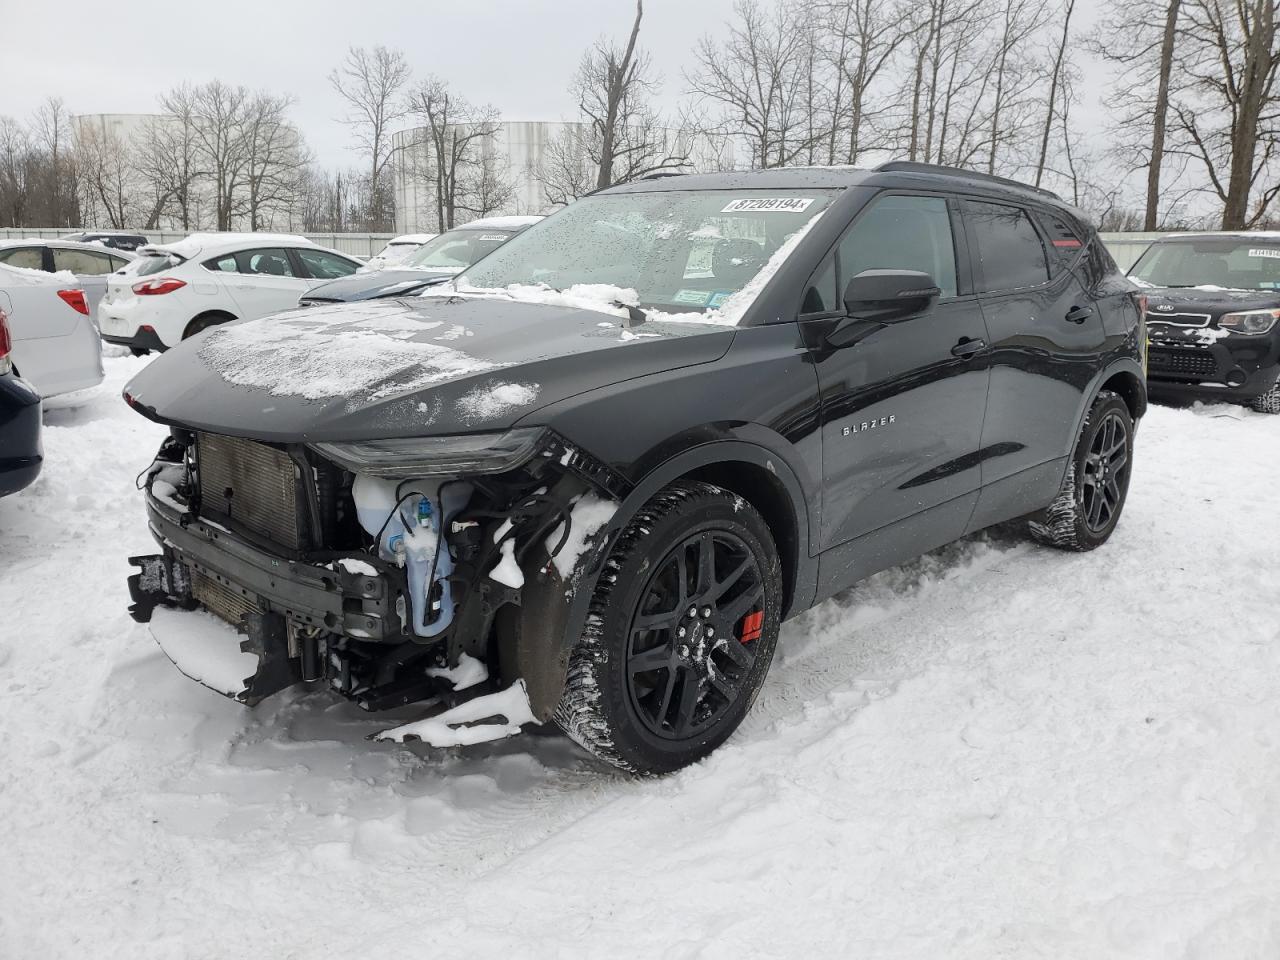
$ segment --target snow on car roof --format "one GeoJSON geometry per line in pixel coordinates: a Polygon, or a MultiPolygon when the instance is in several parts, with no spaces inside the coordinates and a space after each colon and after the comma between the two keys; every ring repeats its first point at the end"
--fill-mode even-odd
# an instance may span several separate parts
{"type": "Polygon", "coordinates": [[[311,240],[299,235],[264,233],[252,233],[218,232],[216,233],[193,233],[182,240],[171,243],[149,244],[139,249],[139,253],[145,254],[150,252],[171,253],[185,260],[191,259],[202,251],[210,251],[228,247],[277,243],[285,243],[299,245],[316,246],[311,240]]]}
{"type": "Polygon", "coordinates": [[[394,237],[388,241],[388,245],[409,244],[422,244],[429,240],[434,238],[437,234],[427,233],[421,233],[419,234],[408,234],[394,237]]]}
{"type": "Polygon", "coordinates": [[[109,252],[111,256],[115,256],[127,260],[135,259],[137,254],[131,251],[108,247],[96,241],[77,241],[31,237],[31,238],[0,240],[0,249],[38,245],[53,247],[61,249],[76,249],[91,250],[97,252],[109,252]]]}

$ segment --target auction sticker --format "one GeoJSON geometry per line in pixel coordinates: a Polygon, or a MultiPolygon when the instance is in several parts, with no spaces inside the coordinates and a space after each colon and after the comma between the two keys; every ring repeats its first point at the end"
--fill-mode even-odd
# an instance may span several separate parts
{"type": "Polygon", "coordinates": [[[1257,248],[1248,250],[1248,256],[1252,258],[1271,258],[1280,259],[1280,248],[1257,248]]]}
{"type": "Polygon", "coordinates": [[[779,197],[773,198],[758,197],[754,198],[744,198],[732,201],[722,209],[720,213],[747,212],[778,212],[791,213],[804,211],[813,202],[814,198],[790,197],[779,197]]]}

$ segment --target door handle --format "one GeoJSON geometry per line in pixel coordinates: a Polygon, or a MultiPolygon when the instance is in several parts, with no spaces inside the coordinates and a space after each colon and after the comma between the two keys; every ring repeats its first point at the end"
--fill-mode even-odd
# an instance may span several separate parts
{"type": "Polygon", "coordinates": [[[1083,324],[1093,313],[1092,307],[1084,306],[1075,306],[1068,311],[1065,317],[1065,321],[1077,324],[1083,324]]]}
{"type": "Polygon", "coordinates": [[[979,338],[974,338],[962,337],[958,343],[952,347],[950,352],[954,356],[964,358],[970,357],[986,348],[986,342],[979,338]]]}

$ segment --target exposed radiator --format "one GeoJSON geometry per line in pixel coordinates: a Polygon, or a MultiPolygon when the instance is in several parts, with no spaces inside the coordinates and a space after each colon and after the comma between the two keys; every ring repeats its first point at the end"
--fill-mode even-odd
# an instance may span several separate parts
{"type": "Polygon", "coordinates": [[[227,586],[197,570],[192,572],[191,583],[192,596],[212,613],[234,625],[239,626],[243,614],[258,612],[259,608],[256,602],[238,591],[227,586]]]}
{"type": "Polygon", "coordinates": [[[250,531],[286,548],[297,550],[303,546],[303,530],[297,467],[285,452],[254,441],[200,432],[197,437],[197,460],[201,497],[201,511],[231,519],[250,531]]]}

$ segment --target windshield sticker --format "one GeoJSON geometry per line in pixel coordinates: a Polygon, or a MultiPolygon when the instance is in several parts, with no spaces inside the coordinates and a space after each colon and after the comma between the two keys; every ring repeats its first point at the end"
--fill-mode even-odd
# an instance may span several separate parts
{"type": "Polygon", "coordinates": [[[803,211],[814,202],[814,198],[791,197],[757,198],[744,198],[732,201],[722,209],[720,213],[747,212],[771,212],[794,213],[803,211]]]}
{"type": "Polygon", "coordinates": [[[483,234],[477,239],[481,241],[495,241],[502,242],[509,238],[504,234],[483,234]]]}
{"type": "Polygon", "coordinates": [[[696,305],[701,306],[707,304],[709,292],[693,289],[680,289],[675,294],[672,300],[673,303],[696,305]]]}
{"type": "Polygon", "coordinates": [[[732,295],[733,291],[715,291],[710,297],[707,302],[708,307],[714,309],[720,306],[732,295]]]}
{"type": "Polygon", "coordinates": [[[1280,259],[1280,248],[1257,248],[1248,250],[1248,256],[1252,258],[1269,258],[1280,259]]]}

